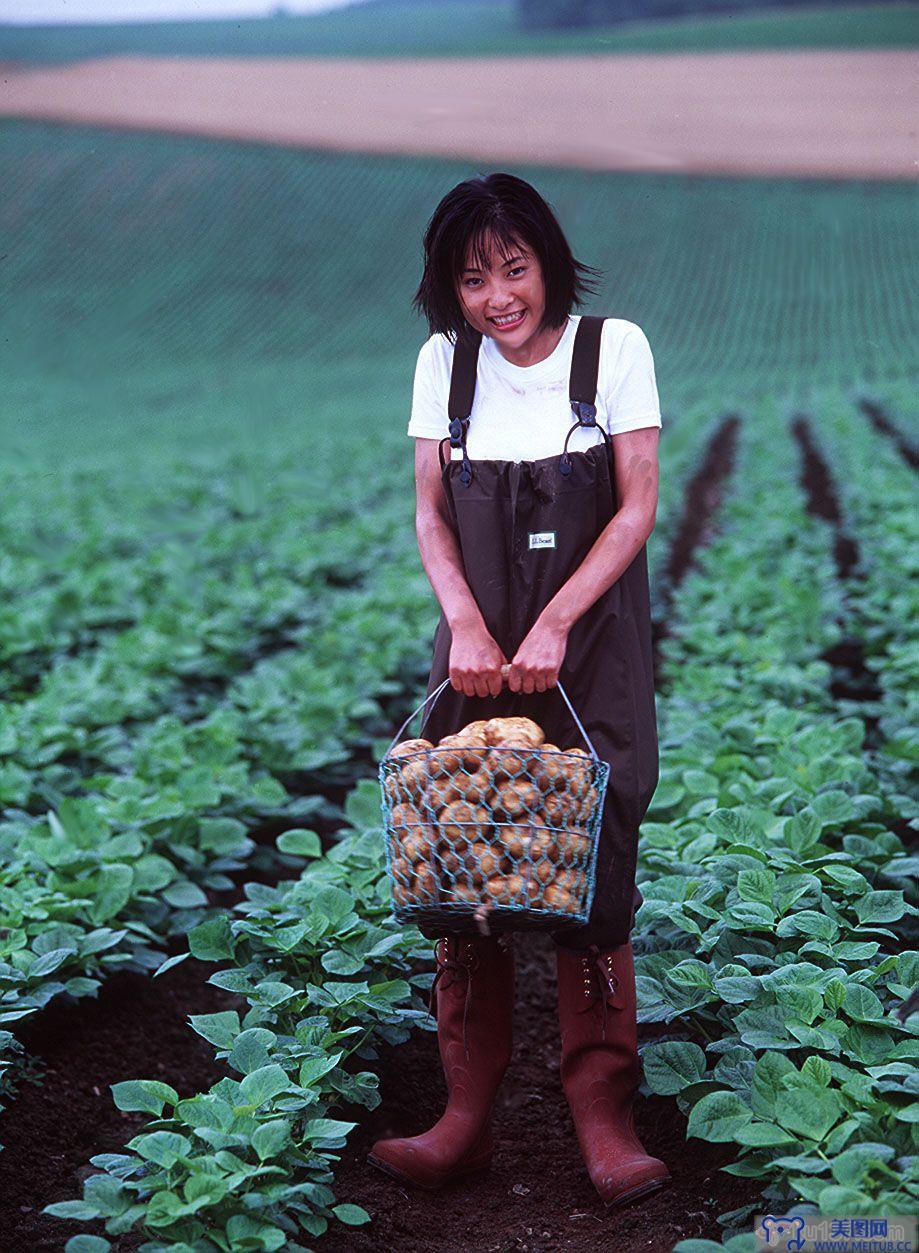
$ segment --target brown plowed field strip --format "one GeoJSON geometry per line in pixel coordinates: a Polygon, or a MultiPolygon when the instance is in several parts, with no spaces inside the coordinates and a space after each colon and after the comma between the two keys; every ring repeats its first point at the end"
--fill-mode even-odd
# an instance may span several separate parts
{"type": "Polygon", "coordinates": [[[0,75],[0,115],[200,135],[318,149],[463,158],[487,165],[522,162],[596,169],[732,175],[915,179],[919,173],[919,53],[909,50],[851,51],[775,51],[461,59],[201,58],[116,56],[0,75]]]}

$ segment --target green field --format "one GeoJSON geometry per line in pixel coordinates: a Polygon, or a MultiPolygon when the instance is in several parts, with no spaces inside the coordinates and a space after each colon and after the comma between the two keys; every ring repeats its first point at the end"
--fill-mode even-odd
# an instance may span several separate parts
{"type": "MultiPolygon", "coordinates": [[[[307,1249],[329,1226],[356,1253],[385,1246],[356,1194],[338,1184],[338,1160],[378,1103],[378,1051],[425,1025],[431,949],[391,919],[375,763],[423,693],[438,610],[416,550],[408,415],[414,358],[428,331],[411,313],[424,224],[442,193],[476,170],[465,163],[328,154],[7,120],[0,125],[0,371],[0,753],[0,1133],[34,1110],[21,1023],[42,1036],[42,1008],[65,992],[79,1009],[117,971],[165,972],[191,954],[216,966],[210,982],[238,998],[234,1010],[191,1013],[187,1026],[211,1045],[224,1075],[199,1093],[153,1031],[139,1072],[101,1091],[141,1130],[105,1154],[91,1134],[60,1165],[53,1194],[31,1193],[8,1212],[10,1247],[29,1248],[65,1219],[73,1253],[144,1233],[149,1247],[307,1249]]],[[[652,345],[663,412],[660,506],[648,548],[655,621],[665,629],[657,680],[662,776],[641,834],[635,948],[646,1085],[685,1125],[688,1154],[724,1151],[724,1171],[763,1193],[727,1212],[700,1198],[733,1253],[754,1253],[750,1216],[808,1203],[824,1214],[907,1214],[919,1193],[914,1076],[919,1028],[895,1013],[919,979],[915,782],[917,708],[915,475],[895,438],[871,424],[871,405],[906,439],[919,433],[919,251],[914,187],[902,183],[760,180],[589,173],[518,166],[553,203],[579,257],[606,271],[590,310],[639,322],[652,345]],[[674,590],[664,573],[693,509],[710,512],[694,563],[674,590]],[[733,469],[689,495],[694,474],[720,446],[726,416],[738,419],[733,469]],[[805,474],[802,421],[819,469],[805,474]]],[[[21,1135],[0,1158],[22,1188],[21,1135]]],[[[62,1130],[81,1117],[66,1094],[54,1111],[62,1130]]],[[[585,1198],[568,1186],[562,1228],[585,1198]]],[[[413,1090],[430,1078],[406,1070],[399,1083],[413,1090]]],[[[543,1019],[522,1045],[546,1039],[543,1019]]],[[[409,1197],[403,1221],[421,1230],[409,1197]]],[[[704,1240],[677,1253],[713,1253],[704,1240]]]]}
{"type": "MultiPolygon", "coordinates": [[[[330,421],[373,431],[383,455],[407,460],[406,426],[415,353],[428,332],[409,307],[420,273],[420,233],[437,200],[454,182],[475,172],[468,163],[313,153],[244,144],[8,121],[0,123],[0,214],[7,298],[0,309],[4,386],[0,395],[0,425],[8,471],[18,463],[52,467],[86,459],[212,456],[216,445],[325,452],[330,421]]],[[[685,403],[715,396],[724,408],[767,391],[804,399],[815,385],[904,377],[914,371],[919,278],[914,188],[903,184],[580,173],[518,166],[553,202],[580,258],[605,270],[604,284],[589,310],[637,321],[650,337],[665,416],[685,403]]]]}
{"type": "Polygon", "coordinates": [[[515,5],[502,0],[495,3],[400,4],[396,1],[328,13],[244,20],[18,27],[0,25],[0,61],[55,62],[118,54],[163,55],[306,56],[530,55],[585,52],[698,51],[722,49],[915,47],[919,42],[919,19],[915,6],[908,3],[788,10],[779,7],[764,12],[678,18],[577,31],[534,33],[518,29],[515,5]]]}

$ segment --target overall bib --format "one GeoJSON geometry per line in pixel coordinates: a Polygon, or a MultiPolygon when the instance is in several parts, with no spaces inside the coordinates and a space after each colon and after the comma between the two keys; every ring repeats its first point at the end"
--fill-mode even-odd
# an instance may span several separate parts
{"type": "MultiPolygon", "coordinates": [[[[454,354],[449,399],[450,445],[462,450],[462,460],[444,460],[442,440],[439,451],[443,485],[468,584],[490,633],[509,662],[545,607],[582,562],[617,510],[612,439],[596,422],[595,402],[602,318],[582,316],[577,327],[568,391],[575,418],[561,455],[525,462],[467,458],[466,440],[475,388],[480,332],[459,337],[454,354]],[[567,441],[578,426],[598,428],[604,442],[569,454],[567,441]]],[[[635,912],[643,899],[635,883],[638,831],[658,782],[658,754],[647,555],[644,545],[624,573],[571,628],[559,677],[598,754],[611,768],[599,835],[596,886],[589,922],[559,926],[550,932],[555,943],[575,950],[595,944],[602,950],[629,942],[635,912]]],[[[476,719],[520,715],[535,719],[558,748],[586,747],[557,687],[530,694],[505,689],[496,697],[467,697],[448,685],[429,709],[419,734],[434,742],[476,719]]],[[[442,612],[435,636],[427,696],[448,677],[452,635],[442,612]]],[[[420,927],[428,939],[444,933],[420,927]]]]}

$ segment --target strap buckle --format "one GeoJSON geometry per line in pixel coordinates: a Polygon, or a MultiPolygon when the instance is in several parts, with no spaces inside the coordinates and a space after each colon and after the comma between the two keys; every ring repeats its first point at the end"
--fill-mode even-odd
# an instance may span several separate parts
{"type": "Polygon", "coordinates": [[[465,430],[464,423],[468,423],[468,419],[452,418],[449,423],[449,431],[451,448],[462,448],[464,445],[465,430]]]}
{"type": "Polygon", "coordinates": [[[592,427],[597,425],[596,419],[597,409],[595,405],[589,402],[577,401],[571,401],[571,407],[579,425],[586,427],[592,427]]]}

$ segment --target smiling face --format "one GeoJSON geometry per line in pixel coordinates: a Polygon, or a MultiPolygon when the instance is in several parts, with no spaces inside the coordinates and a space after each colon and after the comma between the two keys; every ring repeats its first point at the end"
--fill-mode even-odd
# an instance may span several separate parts
{"type": "Polygon", "coordinates": [[[561,337],[564,327],[540,329],[545,309],[545,287],[542,270],[537,255],[520,241],[499,249],[490,237],[483,240],[482,257],[471,246],[465,259],[465,267],[457,281],[457,295],[466,319],[473,328],[494,339],[503,355],[515,364],[524,365],[534,364],[549,355],[561,337]]]}

